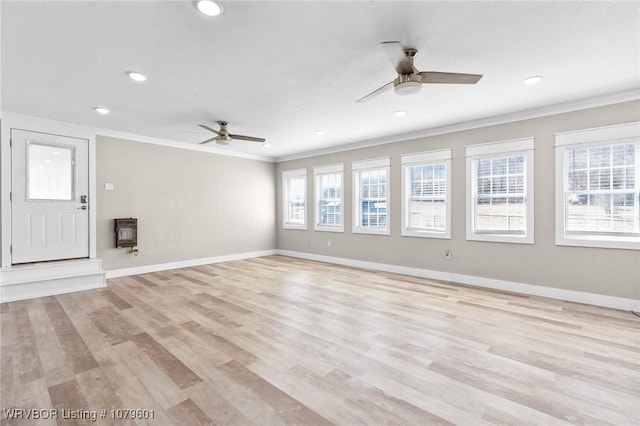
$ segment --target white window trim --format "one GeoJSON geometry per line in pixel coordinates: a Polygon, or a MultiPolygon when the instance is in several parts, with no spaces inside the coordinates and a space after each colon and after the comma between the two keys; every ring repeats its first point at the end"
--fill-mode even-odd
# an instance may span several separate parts
{"type": "Polygon", "coordinates": [[[353,210],[353,214],[352,233],[361,234],[390,235],[390,191],[391,187],[390,180],[390,157],[376,159],[359,161],[352,162],[353,210]],[[387,220],[385,229],[371,229],[359,226],[359,213],[360,209],[359,194],[359,186],[357,180],[358,172],[376,169],[386,169],[386,208],[387,220]]]}
{"type": "MultiPolygon", "coordinates": [[[[576,235],[567,235],[565,231],[565,223],[564,176],[564,163],[566,150],[578,147],[587,147],[599,145],[605,145],[637,141],[640,137],[640,122],[632,122],[623,124],[568,132],[556,133],[555,138],[556,174],[555,178],[556,206],[556,245],[624,249],[640,250],[640,238],[629,236],[576,235]]],[[[636,182],[640,183],[640,165],[636,169],[636,182]]]]}
{"type": "Polygon", "coordinates": [[[333,165],[313,167],[314,179],[315,198],[314,217],[314,231],[339,232],[344,232],[344,164],[336,164],[333,165]],[[341,220],[339,226],[321,225],[319,224],[320,214],[319,204],[320,200],[320,177],[329,174],[338,174],[338,172],[341,176],[340,207],[340,216],[341,220]]]}
{"type": "Polygon", "coordinates": [[[466,160],[466,240],[481,241],[526,244],[534,244],[534,137],[519,139],[466,146],[465,150],[466,160]],[[473,160],[482,157],[493,157],[499,155],[519,154],[525,154],[526,182],[526,229],[524,235],[515,235],[483,233],[475,233],[473,215],[473,160]]]}
{"type": "Polygon", "coordinates": [[[308,212],[307,205],[308,207],[307,198],[307,168],[283,171],[282,172],[282,193],[283,213],[282,217],[283,225],[283,229],[307,230],[307,218],[308,212]],[[305,189],[304,200],[305,210],[304,221],[302,225],[287,223],[288,211],[287,195],[286,190],[286,185],[285,183],[287,179],[295,178],[299,178],[301,177],[305,178],[305,189]]]}
{"type": "Polygon", "coordinates": [[[451,239],[451,167],[452,149],[441,150],[411,154],[401,155],[402,175],[401,193],[402,195],[402,223],[401,236],[432,238],[451,239]],[[444,162],[446,166],[445,211],[445,231],[441,232],[413,230],[408,228],[409,223],[407,203],[409,197],[407,183],[408,177],[408,171],[411,166],[420,165],[437,164],[444,162]]]}

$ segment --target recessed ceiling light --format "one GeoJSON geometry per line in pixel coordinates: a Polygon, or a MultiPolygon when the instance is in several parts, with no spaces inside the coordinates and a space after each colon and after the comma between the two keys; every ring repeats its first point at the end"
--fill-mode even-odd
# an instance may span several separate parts
{"type": "Polygon", "coordinates": [[[110,110],[104,107],[96,106],[98,107],[93,107],[94,110],[100,114],[101,114],[105,115],[110,113],[110,110]]]}
{"type": "Polygon", "coordinates": [[[540,82],[543,78],[543,76],[537,75],[535,76],[528,77],[523,80],[523,83],[526,85],[534,85],[540,82]]]}
{"type": "Polygon", "coordinates": [[[128,71],[126,74],[133,80],[137,82],[143,82],[149,79],[147,75],[137,72],[133,71],[128,71]]]}
{"type": "Polygon", "coordinates": [[[315,131],[316,135],[322,136],[322,135],[326,134],[326,131],[322,129],[320,129],[315,131]]]}
{"type": "Polygon", "coordinates": [[[196,5],[199,11],[204,14],[208,16],[219,16],[222,12],[222,7],[214,1],[208,0],[199,0],[196,5]]]}
{"type": "Polygon", "coordinates": [[[407,111],[403,110],[398,110],[394,112],[394,115],[398,117],[402,117],[406,115],[407,113],[407,111]]]}

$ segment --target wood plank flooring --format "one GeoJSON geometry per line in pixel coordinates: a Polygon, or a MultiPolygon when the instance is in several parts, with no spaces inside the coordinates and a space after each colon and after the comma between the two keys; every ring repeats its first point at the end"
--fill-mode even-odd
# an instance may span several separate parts
{"type": "Polygon", "coordinates": [[[1,425],[94,424],[81,416],[96,411],[98,424],[203,425],[207,424],[248,425],[357,425],[449,425],[640,425],[640,319],[628,312],[488,290],[387,273],[368,271],[278,256],[272,256],[108,280],[109,288],[1,304],[1,425]],[[25,420],[8,418],[9,409],[57,409],[58,419],[25,420]],[[121,409],[152,410],[152,418],[124,418],[121,409]]]}

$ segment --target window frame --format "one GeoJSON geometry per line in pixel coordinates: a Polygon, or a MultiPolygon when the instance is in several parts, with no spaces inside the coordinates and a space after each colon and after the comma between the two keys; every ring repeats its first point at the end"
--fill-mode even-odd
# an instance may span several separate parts
{"type": "Polygon", "coordinates": [[[339,232],[344,232],[344,164],[341,164],[313,167],[314,180],[314,231],[339,232]],[[324,225],[319,223],[321,210],[320,208],[321,196],[321,187],[320,189],[321,177],[329,175],[335,175],[340,174],[340,225],[324,225]]]}
{"type": "Polygon", "coordinates": [[[283,212],[282,219],[283,229],[303,230],[307,230],[307,216],[308,210],[307,195],[308,191],[307,184],[307,168],[283,171],[282,172],[282,192],[283,212]],[[304,203],[303,201],[304,211],[303,223],[299,224],[288,222],[289,213],[287,183],[289,179],[304,178],[304,203]]]}
{"type": "Polygon", "coordinates": [[[452,149],[439,150],[419,153],[401,155],[402,179],[401,187],[402,201],[401,212],[402,210],[401,233],[402,236],[446,239],[451,239],[451,167],[452,149]],[[424,229],[413,229],[409,228],[410,219],[409,218],[410,210],[409,208],[411,185],[409,181],[411,167],[416,166],[427,166],[435,164],[445,164],[445,230],[441,232],[424,229]]]}
{"type": "Polygon", "coordinates": [[[466,240],[524,244],[534,244],[534,154],[535,142],[533,137],[496,142],[466,146],[465,150],[466,162],[466,240]],[[524,155],[525,179],[524,191],[525,214],[525,229],[524,234],[513,234],[506,232],[476,232],[474,227],[475,221],[475,207],[474,198],[477,194],[475,190],[474,162],[477,160],[519,154],[524,155]]]}
{"type": "MultiPolygon", "coordinates": [[[[565,155],[571,150],[578,148],[586,148],[599,147],[636,142],[640,144],[640,122],[631,122],[631,123],[565,132],[555,134],[555,156],[556,166],[555,187],[556,203],[555,222],[556,232],[555,245],[603,248],[640,250],[640,236],[618,235],[599,233],[566,233],[565,175],[565,155]]],[[[640,200],[640,164],[636,161],[635,174],[635,202],[637,207],[640,200]]],[[[640,154],[636,153],[639,158],[640,154]]]]}
{"type": "Polygon", "coordinates": [[[390,225],[390,192],[391,188],[390,171],[390,157],[376,159],[359,161],[352,162],[353,202],[353,214],[352,233],[362,234],[385,235],[390,235],[391,226],[390,225]],[[384,229],[378,229],[360,226],[361,218],[360,181],[360,176],[363,171],[385,170],[386,176],[385,188],[386,216],[386,225],[384,229]]]}

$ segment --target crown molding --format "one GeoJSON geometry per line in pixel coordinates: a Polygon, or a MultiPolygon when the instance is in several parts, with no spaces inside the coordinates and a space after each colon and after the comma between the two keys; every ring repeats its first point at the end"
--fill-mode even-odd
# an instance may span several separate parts
{"type": "Polygon", "coordinates": [[[575,111],[620,103],[631,101],[640,100],[640,90],[636,89],[563,103],[532,109],[524,110],[502,115],[494,116],[482,119],[442,126],[386,137],[351,143],[332,147],[275,157],[277,163],[358,149],[440,135],[526,120],[575,111]]]}
{"type": "Polygon", "coordinates": [[[68,122],[54,120],[37,117],[14,113],[3,110],[0,114],[0,119],[11,123],[19,123],[24,127],[32,125],[39,127],[46,125],[47,129],[57,130],[64,132],[72,131],[99,136],[130,140],[132,141],[189,150],[201,152],[268,162],[275,162],[274,158],[265,156],[228,151],[212,147],[207,147],[147,136],[131,133],[117,131],[109,129],[86,126],[68,122]]]}

